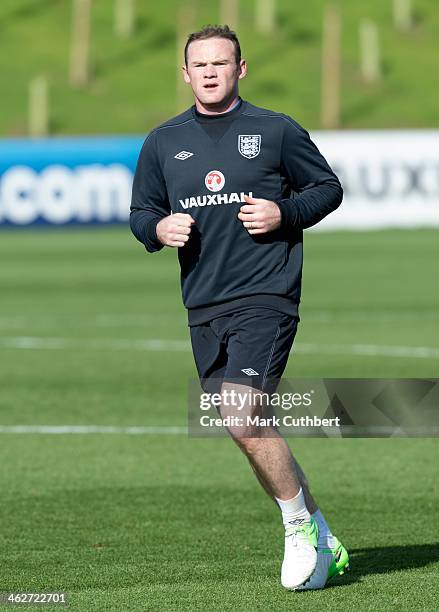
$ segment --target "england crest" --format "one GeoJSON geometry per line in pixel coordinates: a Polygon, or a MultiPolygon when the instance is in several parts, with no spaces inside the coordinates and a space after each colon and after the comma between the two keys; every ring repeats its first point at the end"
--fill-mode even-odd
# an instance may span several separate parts
{"type": "Polygon", "coordinates": [[[254,158],[259,155],[260,151],[261,143],[261,135],[238,135],[238,149],[241,155],[249,159],[254,158]]]}

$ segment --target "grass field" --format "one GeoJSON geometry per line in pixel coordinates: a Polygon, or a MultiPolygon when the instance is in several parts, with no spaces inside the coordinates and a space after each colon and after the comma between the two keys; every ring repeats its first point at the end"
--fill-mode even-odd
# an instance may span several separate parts
{"type": "MultiPolygon", "coordinates": [[[[161,426],[186,426],[186,384],[196,373],[187,343],[186,315],[180,301],[175,251],[146,256],[126,228],[80,230],[3,231],[0,236],[0,426],[2,502],[0,506],[0,591],[67,591],[73,610],[414,610],[436,610],[439,546],[435,526],[439,499],[436,439],[342,440],[289,440],[294,451],[308,473],[315,495],[332,527],[351,552],[351,573],[320,593],[287,593],[278,584],[283,542],[279,513],[258,487],[244,459],[228,439],[188,439],[185,434],[138,435],[5,433],[7,427],[36,425],[161,426]]],[[[302,322],[286,374],[301,377],[437,377],[439,360],[439,318],[437,277],[438,235],[437,230],[364,233],[306,233],[302,322]]]]}
{"type": "MultiPolygon", "coordinates": [[[[155,3],[137,0],[137,28],[134,36],[127,40],[116,38],[112,19],[115,0],[94,0],[92,18],[92,79],[89,88],[75,89],[70,86],[68,77],[71,13],[72,0],[3,0],[0,4],[0,70],[3,81],[0,133],[7,136],[26,135],[29,81],[37,75],[45,75],[49,82],[52,134],[101,133],[143,133],[176,113],[176,70],[177,60],[175,32],[178,12],[182,7],[180,0],[164,0],[155,3]]],[[[367,2],[339,1],[342,19],[342,128],[363,128],[438,127],[436,71],[437,67],[437,42],[439,30],[439,7],[433,0],[413,0],[415,26],[409,34],[396,31],[392,22],[392,0],[371,0],[367,2]],[[377,24],[382,55],[383,77],[380,82],[371,85],[363,82],[360,75],[359,26],[362,19],[371,19],[377,24]]],[[[276,0],[278,25],[275,34],[268,36],[255,31],[255,0],[240,0],[240,17],[238,30],[244,55],[249,61],[249,75],[242,83],[242,95],[253,103],[289,114],[309,129],[320,128],[320,76],[322,15],[326,0],[312,0],[306,3],[276,0]]],[[[220,21],[219,0],[184,2],[184,7],[194,6],[193,30],[205,24],[220,21]]]]}

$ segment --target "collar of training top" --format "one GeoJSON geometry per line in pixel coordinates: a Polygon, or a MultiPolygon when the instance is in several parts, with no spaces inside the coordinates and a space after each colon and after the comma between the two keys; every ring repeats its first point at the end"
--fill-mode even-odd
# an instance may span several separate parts
{"type": "Polygon", "coordinates": [[[204,122],[219,121],[227,121],[231,119],[234,119],[241,114],[245,106],[245,102],[240,98],[239,99],[235,106],[230,110],[224,113],[216,114],[213,115],[200,113],[197,109],[195,105],[192,106],[192,113],[196,120],[202,123],[204,122]]]}

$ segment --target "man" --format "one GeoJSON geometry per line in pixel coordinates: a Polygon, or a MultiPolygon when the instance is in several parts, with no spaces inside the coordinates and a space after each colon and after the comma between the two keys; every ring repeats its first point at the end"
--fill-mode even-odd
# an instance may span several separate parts
{"type": "MultiPolygon", "coordinates": [[[[338,180],[305,131],[290,117],[257,107],[239,97],[238,84],[248,71],[236,35],[227,27],[209,27],[189,36],[185,49],[184,81],[192,87],[195,104],[185,112],[154,129],[146,139],[140,154],[134,180],[130,222],[133,233],[149,252],[157,252],[165,246],[178,248],[183,299],[187,309],[194,357],[204,390],[266,390],[282,376],[297,328],[302,266],[302,231],[317,223],[341,204],[342,190],[338,180]]],[[[280,507],[285,528],[285,550],[280,582],[288,589],[322,588],[331,576],[343,572],[348,562],[347,552],[330,531],[309,491],[305,477],[285,441],[272,426],[262,432],[231,427],[228,431],[248,459],[260,483],[280,507]]],[[[249,398],[248,412],[254,415],[260,407],[249,398]]],[[[221,415],[228,414],[223,405],[221,415]]]]}

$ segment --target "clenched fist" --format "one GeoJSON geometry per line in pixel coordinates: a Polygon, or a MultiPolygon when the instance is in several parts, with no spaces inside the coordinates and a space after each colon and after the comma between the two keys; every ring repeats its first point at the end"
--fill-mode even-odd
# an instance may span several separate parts
{"type": "Polygon", "coordinates": [[[269,200],[258,198],[254,198],[244,195],[244,198],[247,204],[241,206],[238,218],[242,221],[244,226],[250,235],[264,234],[275,230],[279,228],[281,224],[281,213],[278,205],[274,202],[269,200]]]}
{"type": "Polygon", "coordinates": [[[157,237],[162,244],[172,247],[183,247],[189,239],[192,224],[196,222],[194,220],[189,214],[177,213],[168,216],[163,219],[157,224],[156,229],[157,237]]]}

